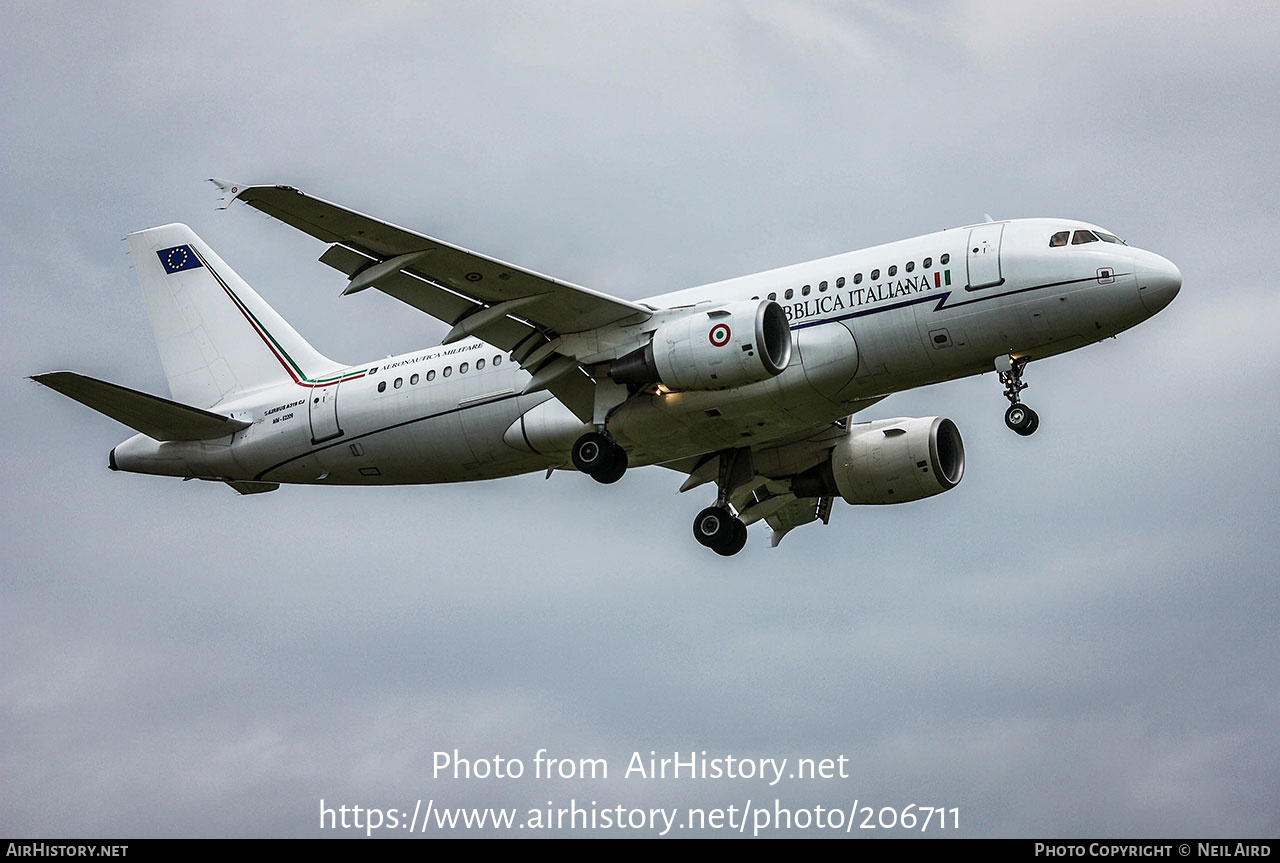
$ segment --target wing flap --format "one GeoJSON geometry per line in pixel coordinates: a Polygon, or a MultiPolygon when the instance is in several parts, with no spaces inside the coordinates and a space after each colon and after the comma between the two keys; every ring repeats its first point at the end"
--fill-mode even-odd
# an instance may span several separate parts
{"type": "Polygon", "coordinates": [[[248,427],[249,423],[69,371],[59,371],[32,376],[31,379],[158,441],[203,440],[227,436],[248,427]]]}
{"type": "Polygon", "coordinates": [[[798,498],[786,494],[784,503],[764,517],[772,530],[771,545],[776,547],[787,533],[795,528],[821,519],[825,522],[823,507],[829,512],[830,502],[825,498],[798,498]]]}
{"type": "MultiPolygon", "coordinates": [[[[381,273],[376,286],[386,294],[452,325],[457,332],[452,331],[442,343],[447,344],[464,336],[473,335],[503,350],[509,351],[536,331],[531,325],[508,317],[509,313],[538,301],[538,296],[522,298],[491,306],[456,292],[445,289],[401,270],[381,273]]],[[[382,265],[374,259],[340,244],[334,244],[321,256],[320,261],[348,275],[354,286],[362,274],[382,265]]]]}
{"type": "Polygon", "coordinates": [[[373,258],[340,244],[333,244],[320,256],[319,261],[341,272],[350,279],[359,271],[376,262],[377,259],[373,258]]]}

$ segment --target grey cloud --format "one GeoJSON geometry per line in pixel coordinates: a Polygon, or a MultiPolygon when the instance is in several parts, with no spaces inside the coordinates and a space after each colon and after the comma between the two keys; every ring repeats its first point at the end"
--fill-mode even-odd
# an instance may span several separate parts
{"type": "Polygon", "coordinates": [[[1274,495],[1278,371],[1267,254],[1274,233],[1276,64],[1265,5],[1183,19],[1156,3],[1122,9],[1076,4],[1055,21],[997,3],[931,7],[910,15],[879,4],[717,4],[636,9],[567,4],[511,11],[507,5],[348,7],[254,7],[5,8],[3,104],[4,397],[0,711],[0,830],[13,836],[316,835],[319,798],[386,807],[429,795],[449,804],[536,806],[574,796],[647,805],[726,805],[765,790],[750,783],[640,782],[617,777],[632,750],[850,757],[851,780],[797,783],[768,795],[796,805],[935,803],[961,807],[961,835],[1275,836],[1277,685],[1274,495]],[[648,468],[607,489],[568,472],[467,486],[350,490],[295,488],[244,500],[222,487],[109,473],[104,456],[127,432],[21,377],[63,366],[163,394],[164,382],[121,235],[155,223],[187,221],[323,352],[356,362],[438,340],[444,328],[373,292],[340,299],[341,277],[317,262],[320,245],[243,207],[215,214],[207,175],[296,185],[333,200],[606,291],[634,298],[995,216],[1086,217],[1176,261],[1186,284],[1170,309],[1117,340],[1031,366],[1029,399],[1045,421],[1034,439],[1008,435],[994,374],[892,396],[873,415],[951,415],[966,436],[968,476],[951,494],[899,508],[836,508],[830,527],[804,527],[771,551],[762,531],[734,561],[710,560],[687,536],[703,492],[677,496],[675,475],[648,468]],[[570,757],[606,756],[615,772],[600,784],[431,780],[434,750],[531,758],[541,746],[570,757]]]}

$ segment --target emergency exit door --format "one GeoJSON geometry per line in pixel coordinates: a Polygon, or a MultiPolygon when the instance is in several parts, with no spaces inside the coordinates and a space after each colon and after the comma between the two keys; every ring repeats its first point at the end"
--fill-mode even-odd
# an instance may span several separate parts
{"type": "Polygon", "coordinates": [[[1000,248],[1002,235],[1005,225],[1001,223],[987,223],[971,229],[967,254],[968,266],[968,289],[971,290],[998,285],[1003,281],[1000,263],[1000,248]]]}

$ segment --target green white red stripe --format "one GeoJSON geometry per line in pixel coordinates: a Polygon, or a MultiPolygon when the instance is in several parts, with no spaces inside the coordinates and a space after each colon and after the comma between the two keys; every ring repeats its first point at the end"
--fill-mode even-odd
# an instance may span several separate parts
{"type": "Polygon", "coordinates": [[[315,379],[308,377],[296,362],[262,324],[253,313],[226,283],[215,269],[209,265],[193,246],[194,252],[249,323],[291,378],[297,385],[308,388],[327,387],[363,377],[367,374],[368,369],[344,372],[333,376],[315,379]]]}

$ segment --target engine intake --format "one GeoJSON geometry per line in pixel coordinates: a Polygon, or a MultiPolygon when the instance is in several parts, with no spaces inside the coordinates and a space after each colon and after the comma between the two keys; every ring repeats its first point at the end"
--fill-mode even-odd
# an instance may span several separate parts
{"type": "Polygon", "coordinates": [[[660,325],[648,344],[614,361],[609,368],[609,377],[619,383],[640,385],[660,383],[672,390],[714,390],[731,388],[761,381],[780,374],[788,365],[792,349],[791,334],[784,310],[773,300],[735,302],[705,311],[699,311],[660,325]]]}

